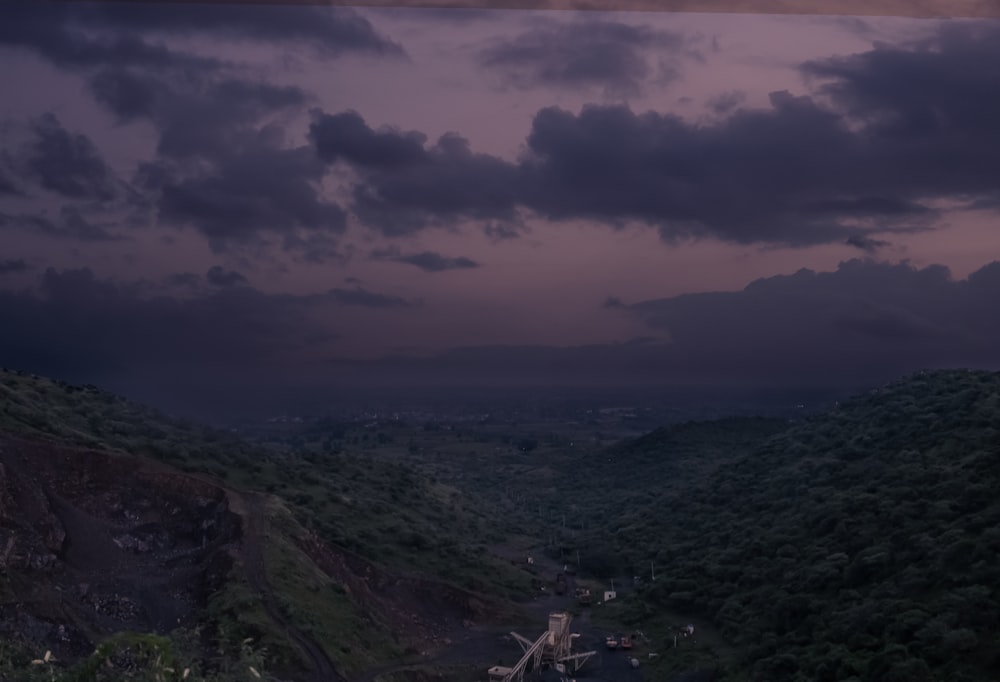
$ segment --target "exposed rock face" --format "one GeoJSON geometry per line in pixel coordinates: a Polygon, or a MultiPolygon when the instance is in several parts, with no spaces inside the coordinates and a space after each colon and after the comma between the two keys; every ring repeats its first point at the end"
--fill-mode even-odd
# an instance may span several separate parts
{"type": "Polygon", "coordinates": [[[138,458],[0,437],[0,637],[17,639],[66,659],[91,653],[97,637],[117,630],[166,631],[180,624],[191,624],[209,592],[230,566],[229,549],[240,540],[241,524],[229,508],[225,489],[138,458]]]}
{"type": "MultiPolygon", "coordinates": [[[[164,632],[198,622],[213,591],[224,584],[234,566],[247,578],[247,587],[258,594],[275,626],[308,655],[307,665],[325,680],[339,680],[325,651],[339,643],[314,641],[271,604],[279,602],[268,582],[260,545],[266,541],[266,496],[227,488],[147,459],[0,435],[0,637],[26,644],[32,651],[51,651],[60,661],[73,661],[93,653],[97,641],[116,631],[164,632]]],[[[404,575],[327,544],[298,526],[291,536],[305,556],[340,585],[353,604],[391,637],[416,652],[450,646],[455,636],[479,623],[501,621],[512,614],[503,603],[418,575],[404,575]]]]}

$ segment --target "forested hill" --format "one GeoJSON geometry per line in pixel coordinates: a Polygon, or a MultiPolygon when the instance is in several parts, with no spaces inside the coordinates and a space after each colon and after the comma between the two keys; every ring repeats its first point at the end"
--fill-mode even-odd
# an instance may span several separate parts
{"type": "MultiPolygon", "coordinates": [[[[940,371],[921,373],[846,402],[827,414],[789,427],[703,480],[656,481],[657,499],[638,515],[633,508],[629,533],[617,535],[619,555],[632,566],[656,561],[659,579],[636,594],[633,617],[654,617],[659,608],[707,616],[741,650],[740,679],[767,680],[996,681],[1000,674],[1000,373],[940,371]]],[[[602,536],[619,522],[611,517],[602,536]]]]}

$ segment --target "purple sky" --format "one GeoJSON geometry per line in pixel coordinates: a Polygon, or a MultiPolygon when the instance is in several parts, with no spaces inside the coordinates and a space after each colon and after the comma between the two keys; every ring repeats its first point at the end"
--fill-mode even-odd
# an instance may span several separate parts
{"type": "Polygon", "coordinates": [[[0,359],[5,365],[153,396],[174,386],[381,383],[827,384],[872,382],[926,366],[999,366],[1000,230],[1000,71],[1000,23],[994,21],[692,14],[369,9],[213,5],[4,3],[0,28],[0,271],[0,359]]]}

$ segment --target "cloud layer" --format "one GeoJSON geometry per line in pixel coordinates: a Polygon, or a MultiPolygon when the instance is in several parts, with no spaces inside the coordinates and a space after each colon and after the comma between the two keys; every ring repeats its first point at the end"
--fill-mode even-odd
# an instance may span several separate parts
{"type": "MultiPolygon", "coordinates": [[[[345,229],[347,215],[336,203],[324,197],[319,186],[326,167],[311,148],[287,144],[283,131],[289,115],[306,108],[312,97],[295,86],[273,84],[254,75],[247,65],[173,46],[175,38],[214,39],[284,50],[309,49],[313,58],[330,59],[356,53],[391,59],[406,58],[402,47],[377,32],[368,20],[351,10],[314,7],[288,8],[256,6],[233,12],[222,6],[185,5],[174,7],[146,5],[41,2],[5,6],[0,44],[29,50],[57,67],[82,76],[92,98],[121,124],[140,122],[152,124],[157,135],[156,156],[141,163],[129,187],[120,182],[87,135],[67,131],[58,117],[46,112],[31,123],[32,138],[13,162],[19,177],[67,200],[90,201],[106,210],[118,210],[118,221],[125,222],[115,198],[131,203],[129,222],[198,230],[217,253],[239,246],[271,244],[302,257],[321,260],[339,257],[336,235],[345,229]]],[[[40,214],[18,216],[16,222],[54,237],[73,235],[40,214]]],[[[17,184],[0,173],[0,194],[21,194],[17,184]]],[[[96,231],[75,229],[82,239],[94,239],[96,231]]]]}
{"type": "Polygon", "coordinates": [[[390,236],[411,234],[425,228],[473,221],[519,224],[527,214],[554,221],[588,220],[616,227],[635,222],[655,228],[666,242],[710,237],[732,243],[797,246],[847,242],[864,250],[882,245],[871,233],[929,230],[939,224],[939,201],[963,201],[966,205],[995,206],[1000,196],[1000,130],[992,123],[1000,114],[1000,81],[995,74],[970,76],[975,64],[996,61],[1000,29],[946,28],[932,41],[899,47],[881,45],[861,54],[804,63],[800,71],[816,83],[816,96],[795,96],[785,91],[771,93],[769,108],[742,107],[740,96],[730,93],[714,105],[725,117],[711,122],[691,122],[669,113],[637,112],[624,105],[588,105],[578,113],[551,106],[536,112],[520,158],[512,161],[473,152],[469,141],[453,133],[431,143],[418,131],[370,128],[358,113],[315,114],[310,136],[321,159],[353,168],[357,175],[351,209],[363,223],[390,236]]]}
{"type": "Polygon", "coordinates": [[[499,75],[503,85],[516,88],[554,87],[576,90],[595,87],[611,98],[638,96],[647,80],[656,80],[662,85],[678,77],[679,63],[682,57],[701,58],[683,34],[612,21],[579,21],[570,23],[554,23],[541,26],[512,38],[499,40],[481,49],[477,59],[482,67],[499,75]]]}
{"type": "MultiPolygon", "coordinates": [[[[1000,324],[992,313],[1000,293],[1000,262],[991,263],[964,280],[954,280],[942,265],[923,268],[853,259],[831,272],[804,271],[755,281],[741,291],[693,294],[629,304],[614,300],[602,314],[636,316],[651,333],[632,342],[570,346],[488,346],[457,348],[427,357],[400,356],[368,361],[338,360],[330,345],[345,330],[336,324],[350,309],[363,308],[386,314],[421,302],[356,286],[301,296],[264,294],[251,287],[241,274],[213,267],[204,278],[188,274],[174,278],[170,284],[197,292],[184,296],[147,283],[118,284],[95,277],[89,270],[45,271],[37,291],[0,292],[0,316],[21,333],[0,337],[0,356],[10,365],[62,377],[89,377],[114,384],[139,376],[152,380],[145,390],[154,394],[165,381],[217,381],[224,387],[249,366],[259,386],[279,385],[293,378],[307,385],[601,385],[810,387],[833,386],[857,387],[930,366],[980,366],[999,368],[1000,324]]],[[[3,263],[6,271],[23,271],[22,262],[3,263]]]]}
{"type": "MultiPolygon", "coordinates": [[[[667,112],[637,111],[623,104],[590,104],[575,112],[551,105],[535,112],[519,158],[508,159],[480,152],[458,130],[431,140],[421,131],[371,127],[357,111],[323,112],[308,91],[255,78],[233,63],[173,49],[158,41],[204,26],[200,21],[220,8],[185,7],[170,15],[123,6],[61,6],[47,23],[36,10],[18,7],[0,40],[34,50],[58,65],[81,72],[94,99],[120,122],[147,121],[157,130],[156,158],[146,160],[126,191],[87,136],[66,130],[54,114],[44,114],[31,123],[33,136],[15,164],[22,178],[69,200],[111,201],[125,196],[151,222],[199,231],[217,253],[244,245],[270,245],[315,262],[343,257],[339,240],[353,220],[389,239],[414,235],[426,229],[477,224],[495,236],[517,236],[529,220],[588,221],[617,228],[634,223],[654,228],[667,243],[709,238],[733,243],[787,246],[846,243],[871,253],[887,243],[872,234],[926,230],[940,225],[942,200],[992,208],[1000,202],[1000,133],[993,123],[1000,115],[1000,76],[975,67],[1000,58],[1000,29],[991,24],[944,25],[934,37],[896,46],[880,44],[863,53],[803,62],[798,71],[812,84],[813,95],[772,92],[768,108],[747,107],[742,92],[724,91],[709,101],[716,118],[695,122],[667,112]],[[286,134],[290,121],[310,111],[306,145],[286,134]],[[321,186],[333,177],[343,184],[331,193],[321,186]]],[[[698,58],[686,36],[622,22],[548,23],[482,49],[479,66],[529,84],[623,84],[632,89],[651,74],[646,52],[698,58]]],[[[351,51],[393,57],[402,50],[355,13],[309,8],[297,13],[259,6],[221,30],[228,39],[309,44],[333,57],[351,51]]],[[[16,182],[0,177],[0,192],[17,192],[16,182]]]]}
{"type": "MultiPolygon", "coordinates": [[[[274,380],[277,372],[315,372],[315,364],[329,353],[329,343],[339,337],[338,319],[346,308],[386,309],[416,306],[420,302],[355,286],[351,289],[335,288],[323,293],[306,295],[268,294],[255,289],[241,273],[213,265],[203,277],[190,273],[177,273],[164,283],[140,282],[122,283],[100,278],[89,269],[45,270],[36,287],[0,292],[0,315],[16,333],[0,337],[0,356],[11,366],[29,368],[48,375],[73,377],[102,376],[114,382],[134,372],[147,376],[217,377],[253,368],[254,375],[274,380]]],[[[22,260],[0,261],[0,273],[15,273],[29,269],[22,260]]]]}
{"type": "Polygon", "coordinates": [[[964,280],[954,280],[943,265],[924,268],[852,259],[832,272],[800,271],[792,275],[767,278],[753,282],[741,291],[692,294],[628,304],[611,297],[605,304],[606,314],[633,315],[645,324],[653,336],[616,344],[594,344],[564,347],[536,346],[486,346],[455,349],[429,358],[400,357],[372,362],[365,369],[344,368],[358,380],[421,384],[454,383],[473,385],[622,385],[750,387],[861,387],[924,368],[977,366],[1000,369],[1000,323],[991,312],[1000,293],[1000,262],[990,263],[964,280]]]}
{"type": "Polygon", "coordinates": [[[12,101],[0,128],[0,319],[19,333],[0,336],[0,357],[8,364],[72,379],[164,387],[172,382],[347,385],[371,383],[860,384],[925,366],[997,364],[1000,332],[990,305],[1000,294],[1000,265],[994,263],[959,281],[945,268],[873,261],[890,250],[926,264],[929,242],[981,230],[1000,205],[1000,70],[1000,26],[980,22],[944,23],[922,38],[812,58],[745,66],[746,83],[716,70],[740,55],[693,31],[668,30],[628,19],[535,20],[469,21],[452,35],[384,14],[315,7],[177,5],[82,3],[12,3],[0,12],[0,50],[41,82],[35,95],[12,101]],[[635,300],[775,273],[739,290],[635,300]],[[562,345],[463,345],[458,339],[558,339],[562,345]],[[759,256],[761,265],[723,274],[720,268],[759,256]],[[691,253],[705,272],[682,272],[682,256],[691,253]],[[864,257],[821,272],[851,250],[864,257]],[[769,95],[752,78],[779,78],[769,95]],[[466,63],[449,62],[451,51],[474,56],[466,63]],[[70,94],[46,94],[49,78],[70,94]],[[408,41],[405,47],[381,29],[387,25],[408,41]],[[618,291],[606,284],[630,276],[618,291]]]}

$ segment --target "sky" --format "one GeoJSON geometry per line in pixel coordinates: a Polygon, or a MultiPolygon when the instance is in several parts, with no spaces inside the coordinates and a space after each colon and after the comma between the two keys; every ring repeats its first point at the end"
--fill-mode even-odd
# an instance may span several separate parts
{"type": "Polygon", "coordinates": [[[475,385],[865,386],[932,366],[1000,369],[1000,228],[1000,70],[1000,21],[990,20],[627,12],[509,11],[202,4],[24,2],[0,7],[0,205],[0,364],[70,381],[93,383],[157,404],[175,404],[214,391],[218,399],[279,389],[475,385]]]}

